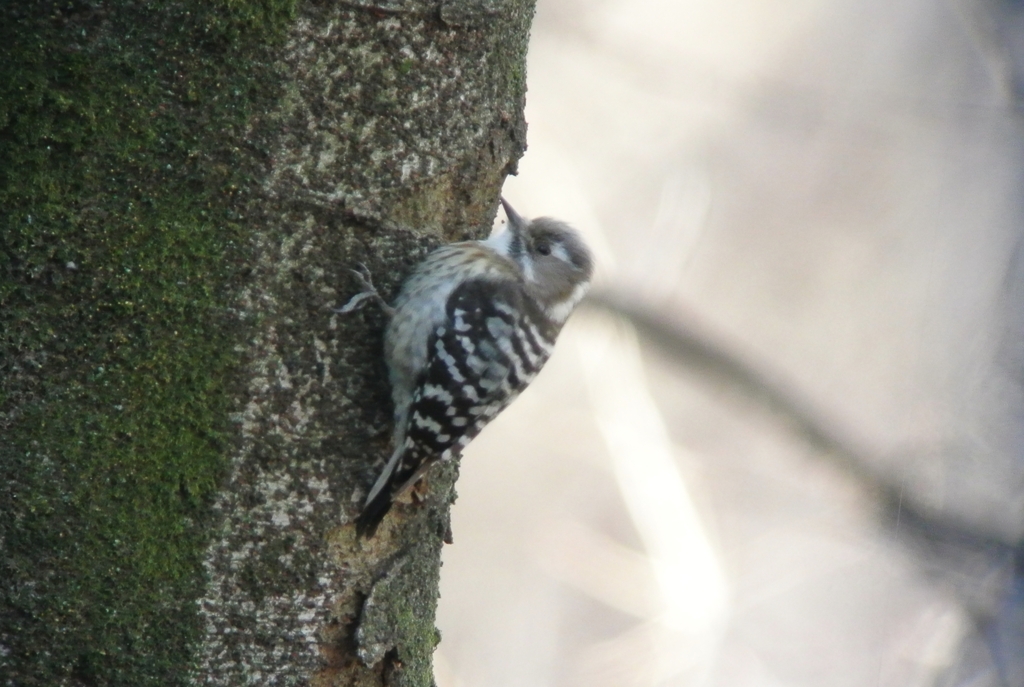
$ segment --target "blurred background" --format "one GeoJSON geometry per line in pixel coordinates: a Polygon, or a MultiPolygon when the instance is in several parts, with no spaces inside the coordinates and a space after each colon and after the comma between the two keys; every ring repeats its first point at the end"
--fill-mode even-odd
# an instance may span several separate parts
{"type": "Polygon", "coordinates": [[[1024,48],[1024,3],[979,0],[539,0],[530,49],[527,106],[529,150],[503,192],[522,215],[565,218],[584,233],[600,259],[594,301],[572,317],[544,374],[466,450],[453,515],[454,544],[444,550],[436,673],[439,687],[839,686],[1024,686],[1024,264],[1024,126],[1018,109],[1024,48]]]}

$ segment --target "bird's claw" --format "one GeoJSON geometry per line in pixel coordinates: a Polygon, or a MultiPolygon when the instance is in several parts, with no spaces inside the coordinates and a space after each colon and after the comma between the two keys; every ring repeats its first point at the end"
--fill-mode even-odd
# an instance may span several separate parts
{"type": "Polygon", "coordinates": [[[387,303],[379,293],[373,283],[369,269],[362,263],[357,263],[359,269],[353,269],[349,270],[363,289],[362,291],[354,296],[343,306],[333,311],[344,315],[353,312],[362,308],[368,300],[376,300],[386,314],[390,317],[394,313],[394,309],[387,303]]]}
{"type": "Polygon", "coordinates": [[[363,288],[364,292],[378,293],[372,281],[371,273],[364,263],[359,262],[357,265],[359,269],[351,269],[349,270],[363,288]]]}

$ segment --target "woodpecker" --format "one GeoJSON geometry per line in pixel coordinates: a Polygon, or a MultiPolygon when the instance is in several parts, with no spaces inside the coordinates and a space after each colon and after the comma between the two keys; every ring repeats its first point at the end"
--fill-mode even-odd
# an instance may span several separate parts
{"type": "Polygon", "coordinates": [[[558,332],[589,289],[594,260],[578,234],[565,223],[548,217],[525,221],[504,198],[500,200],[508,218],[506,229],[486,240],[458,242],[439,248],[426,257],[403,284],[392,308],[377,293],[367,273],[354,272],[365,289],[337,312],[352,312],[370,297],[379,301],[390,316],[384,344],[394,406],[393,452],[368,495],[356,525],[358,533],[371,538],[396,499],[412,487],[435,462],[449,460],[458,453],[534,379],[551,354],[558,332]]]}

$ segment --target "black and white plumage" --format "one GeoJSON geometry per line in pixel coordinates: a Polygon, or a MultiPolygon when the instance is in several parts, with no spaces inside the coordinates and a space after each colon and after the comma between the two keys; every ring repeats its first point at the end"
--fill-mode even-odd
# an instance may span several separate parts
{"type": "MultiPolygon", "coordinates": [[[[593,269],[592,256],[576,232],[560,221],[544,218],[526,222],[502,199],[508,219],[506,230],[485,241],[467,241],[444,246],[431,253],[404,283],[394,305],[384,341],[394,404],[393,453],[369,493],[356,525],[359,532],[371,537],[396,498],[415,484],[431,464],[455,456],[536,377],[551,353],[559,331],[588,288],[593,269]]],[[[352,307],[361,296],[375,293],[367,282],[368,291],[349,302],[352,307]]]]}

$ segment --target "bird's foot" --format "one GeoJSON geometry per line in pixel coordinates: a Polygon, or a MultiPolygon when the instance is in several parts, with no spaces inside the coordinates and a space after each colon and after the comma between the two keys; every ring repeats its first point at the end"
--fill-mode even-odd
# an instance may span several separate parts
{"type": "Polygon", "coordinates": [[[363,264],[359,262],[359,270],[350,270],[363,289],[364,290],[354,296],[343,306],[334,310],[334,312],[345,314],[353,312],[362,308],[368,300],[375,300],[389,318],[393,316],[395,311],[384,299],[379,293],[374,285],[368,268],[363,264]]]}

